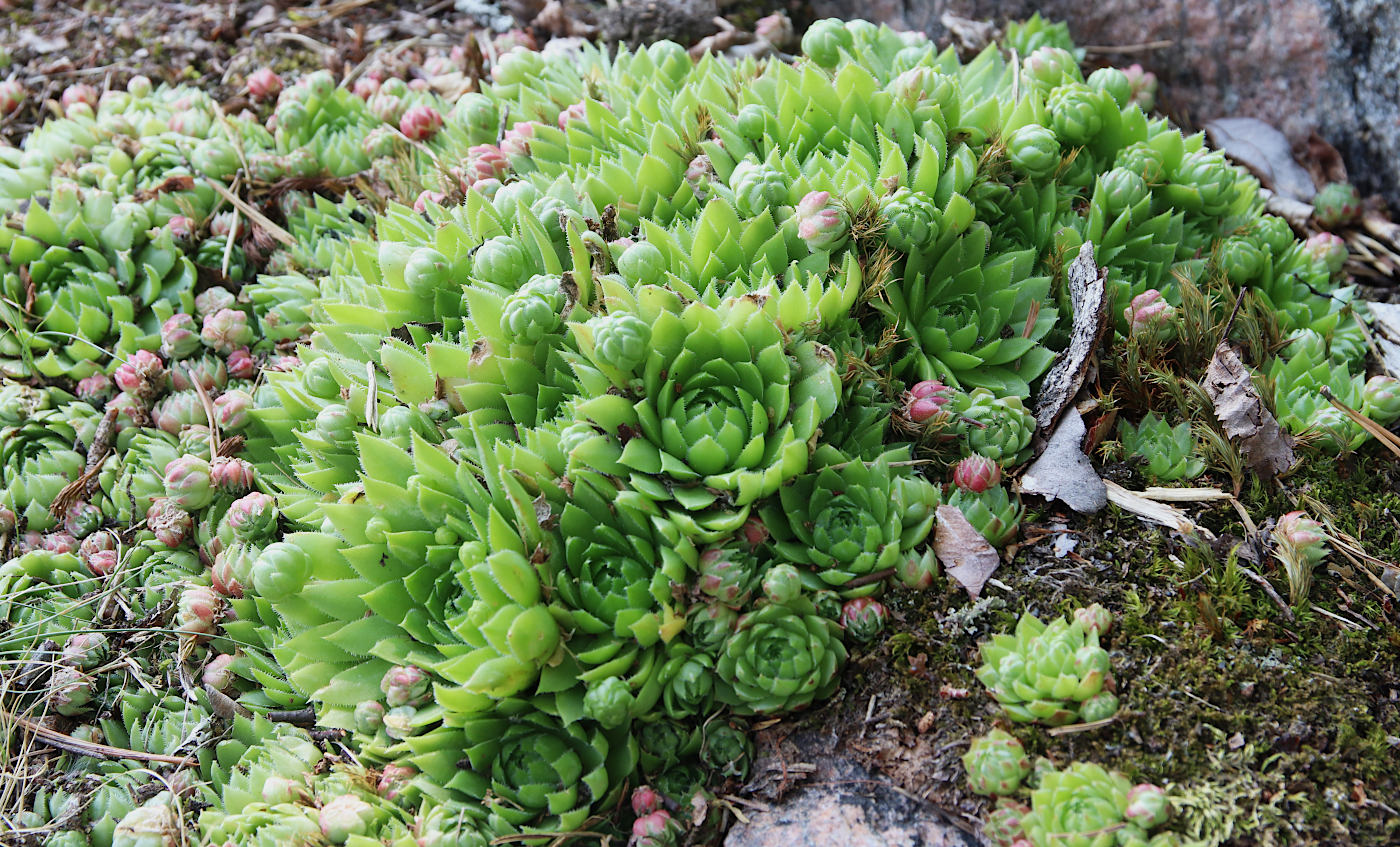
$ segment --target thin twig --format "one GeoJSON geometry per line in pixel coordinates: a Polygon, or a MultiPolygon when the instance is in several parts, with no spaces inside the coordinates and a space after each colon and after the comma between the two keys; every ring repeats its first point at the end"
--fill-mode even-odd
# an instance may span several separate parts
{"type": "Polygon", "coordinates": [[[196,762],[191,758],[149,753],[110,746],[103,744],[82,741],[16,715],[0,710],[0,719],[13,721],[31,733],[37,739],[48,745],[70,752],[98,758],[113,759],[130,759],[151,762],[157,762],[182,766],[189,766],[196,762]]]}
{"type": "Polygon", "coordinates": [[[1292,610],[1283,600],[1266,578],[1236,560],[1236,569],[1248,579],[1261,587],[1270,599],[1281,609],[1286,620],[1290,622],[1294,621],[1294,614],[1292,610]]]}

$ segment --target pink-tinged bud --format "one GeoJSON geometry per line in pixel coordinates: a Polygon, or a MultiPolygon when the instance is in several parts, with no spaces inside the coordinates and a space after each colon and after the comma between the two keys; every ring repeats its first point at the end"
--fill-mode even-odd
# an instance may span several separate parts
{"type": "Polygon", "coordinates": [[[715,174],[711,161],[707,155],[701,154],[692,159],[685,172],[685,179],[698,201],[704,202],[708,197],[715,174]]]}
{"type": "Polygon", "coordinates": [[[167,464],[164,471],[164,482],[167,495],[173,503],[187,510],[197,510],[205,507],[212,501],[214,493],[210,477],[210,464],[199,457],[186,455],[176,458],[167,464]]]}
{"type": "Polygon", "coordinates": [[[213,401],[216,420],[221,428],[230,432],[236,432],[246,427],[250,419],[249,411],[254,407],[254,399],[252,395],[240,389],[233,389],[226,391],[213,401]]]}
{"type": "Polygon", "coordinates": [[[249,95],[256,100],[267,100],[279,94],[284,86],[280,77],[269,68],[260,68],[249,75],[247,80],[249,95]]]}
{"type": "Polygon", "coordinates": [[[503,179],[511,167],[509,158],[494,144],[473,145],[468,151],[464,177],[472,183],[487,179],[503,179]]]}
{"type": "Polygon", "coordinates": [[[416,769],[410,766],[390,763],[383,767],[377,786],[378,793],[386,799],[393,800],[399,795],[417,773],[416,769]]]}
{"type": "Polygon", "coordinates": [[[0,116],[5,116],[16,112],[24,102],[26,91],[23,85],[17,80],[0,81],[0,116]]]}
{"type": "Polygon", "coordinates": [[[269,495],[262,492],[253,491],[233,502],[225,513],[223,520],[238,541],[259,541],[275,530],[278,514],[274,499],[269,495]]]}
{"type": "Polygon", "coordinates": [[[194,239],[197,227],[193,219],[183,215],[174,215],[166,222],[166,229],[177,242],[188,242],[194,239]]]}
{"type": "Polygon", "coordinates": [[[415,212],[421,214],[425,213],[429,205],[442,206],[447,197],[446,193],[424,189],[418,196],[415,201],[413,207],[415,212]]]}
{"type": "Polygon", "coordinates": [[[110,378],[102,374],[95,374],[79,381],[76,389],[78,397],[87,401],[100,401],[110,397],[114,390],[114,386],[110,378]]]}
{"type": "Polygon", "coordinates": [[[845,628],[846,632],[858,641],[864,642],[873,639],[883,630],[888,614],[886,609],[882,604],[870,597],[860,597],[845,602],[842,606],[838,623],[845,628]]]}
{"type": "Polygon", "coordinates": [[[743,525],[740,530],[746,542],[751,546],[757,547],[767,541],[770,536],[770,532],[760,519],[756,517],[750,517],[743,525]]]}
{"type": "Polygon", "coordinates": [[[659,809],[634,820],[632,831],[632,844],[636,847],[659,847],[663,844],[672,843],[679,830],[679,826],[668,812],[659,809]]]}
{"type": "Polygon", "coordinates": [[[795,33],[793,25],[786,13],[780,11],[760,18],[755,24],[755,34],[780,50],[785,49],[793,45],[795,41],[795,33]]]}
{"type": "Polygon", "coordinates": [[[201,350],[199,329],[192,315],[182,313],[176,313],[162,323],[160,332],[161,338],[161,353],[173,360],[186,358],[201,350]]]}
{"type": "Polygon", "coordinates": [[[210,463],[210,482],[220,490],[230,493],[240,494],[251,489],[255,481],[255,469],[250,463],[242,459],[230,457],[217,457],[210,463]]]}
{"type": "Polygon", "coordinates": [[[255,359],[247,347],[238,347],[228,354],[226,370],[230,378],[241,380],[251,380],[255,378],[257,373],[257,367],[255,359]]]}
{"type": "Polygon", "coordinates": [[[301,361],[296,355],[282,355],[280,356],[274,356],[268,359],[264,366],[264,370],[271,372],[290,372],[295,370],[301,366],[301,361]]]}
{"type": "Polygon", "coordinates": [[[425,672],[415,666],[396,666],[387,671],[381,681],[381,691],[385,694],[386,702],[391,708],[414,704],[421,701],[428,693],[430,680],[425,672]]]}
{"type": "Polygon", "coordinates": [[[367,103],[370,112],[378,119],[388,124],[399,126],[407,111],[407,105],[399,95],[393,92],[387,87],[382,87],[379,91],[370,97],[367,103]]]}
{"type": "Polygon", "coordinates": [[[14,553],[18,555],[35,550],[42,549],[43,538],[43,534],[37,531],[29,530],[21,534],[15,543],[14,553]]]}
{"type": "Polygon", "coordinates": [[[1325,530],[1321,523],[1309,517],[1305,512],[1295,511],[1286,514],[1279,519],[1276,526],[1275,535],[1287,541],[1300,547],[1308,547],[1324,543],[1327,537],[1325,530]]]}
{"type": "Polygon", "coordinates": [[[366,75],[359,78],[354,84],[352,90],[354,94],[363,100],[367,101],[380,90],[380,79],[366,75]]]}
{"type": "Polygon", "coordinates": [[[443,123],[441,115],[432,106],[422,105],[410,107],[405,111],[399,123],[399,129],[408,138],[415,141],[426,141],[432,138],[441,128],[443,123]]]}
{"type": "Polygon", "coordinates": [[[529,156],[529,142],[534,137],[536,128],[543,125],[533,121],[524,121],[516,124],[504,132],[500,146],[501,151],[508,156],[529,156]]]}
{"type": "Polygon", "coordinates": [[[648,815],[660,809],[662,805],[662,797],[655,789],[647,785],[643,785],[635,788],[631,796],[631,805],[635,815],[641,817],[648,815]]]}
{"type": "Polygon", "coordinates": [[[1075,620],[1079,623],[1086,633],[1093,633],[1103,637],[1112,630],[1113,618],[1112,613],[1100,604],[1094,603],[1087,607],[1076,608],[1073,614],[1075,620]]]}
{"type": "Polygon", "coordinates": [[[0,536],[6,536],[12,534],[16,530],[18,519],[16,513],[11,509],[0,504],[0,536]]]}
{"type": "Polygon", "coordinates": [[[42,549],[55,553],[77,553],[79,548],[79,540],[67,532],[54,532],[43,536],[41,544],[42,549]]]}
{"type": "Polygon", "coordinates": [[[65,531],[76,538],[83,539],[97,530],[102,525],[103,515],[99,508],[89,503],[80,502],[72,505],[65,514],[64,525],[65,531]]]}
{"type": "Polygon", "coordinates": [[[207,423],[207,417],[201,400],[194,391],[185,390],[171,393],[158,402],[151,413],[152,422],[159,428],[172,435],[178,435],[188,427],[207,423]]]}
{"type": "Polygon", "coordinates": [[[61,660],[63,664],[81,670],[91,670],[105,661],[109,650],[109,641],[104,634],[97,632],[79,632],[70,636],[64,644],[61,660]]]}
{"type": "Polygon", "coordinates": [[[213,591],[230,598],[241,598],[245,590],[234,570],[234,562],[230,556],[217,555],[211,570],[211,583],[213,591]]]}
{"type": "Polygon", "coordinates": [[[192,391],[197,384],[203,387],[206,392],[213,393],[223,389],[227,383],[228,375],[224,360],[212,355],[207,355],[197,358],[187,359],[174,362],[170,371],[171,375],[172,385],[177,392],[192,391]]]}
{"type": "Polygon", "coordinates": [[[234,656],[226,654],[215,655],[206,665],[202,675],[202,683],[218,691],[225,691],[231,688],[234,683],[235,677],[230,668],[234,661],[234,656]]]}
{"type": "Polygon", "coordinates": [[[1330,273],[1335,274],[1341,271],[1349,256],[1349,250],[1345,241],[1331,232],[1318,232],[1307,239],[1304,244],[1304,249],[1307,254],[1324,264],[1330,273]]]}
{"type": "Polygon", "coordinates": [[[168,498],[156,498],[146,513],[147,526],[155,535],[158,542],[169,548],[178,548],[189,536],[193,528],[193,520],[190,514],[168,498]]]}
{"type": "Polygon", "coordinates": [[[1124,311],[1124,318],[1128,322],[1131,334],[1137,334],[1169,322],[1174,318],[1175,310],[1163,297],[1157,289],[1150,289],[1134,297],[1124,311]]]}
{"type": "Polygon", "coordinates": [[[1125,819],[1145,829],[1153,828],[1165,822],[1169,812],[1169,805],[1165,791],[1156,785],[1140,784],[1128,790],[1127,803],[1123,813],[1125,819]]]}
{"type": "Polygon", "coordinates": [[[148,423],[144,405],[130,394],[120,394],[104,404],[104,412],[113,409],[117,410],[116,424],[118,433],[131,427],[148,423]]]}
{"type": "Polygon", "coordinates": [[[847,239],[850,227],[849,216],[841,206],[832,202],[830,194],[824,191],[808,192],[797,205],[795,217],[798,223],[798,234],[812,251],[833,251],[842,246],[847,239]]]}
{"type": "Polygon", "coordinates": [[[978,453],[960,460],[954,468],[953,483],[958,487],[967,491],[981,494],[1001,481],[1001,470],[997,462],[978,453]]]}
{"type": "MultiPolygon", "coordinates": [[[[232,308],[236,303],[235,296],[230,292],[221,288],[211,288],[195,296],[195,305],[197,313],[201,316],[206,318],[222,310],[232,308]]],[[[215,231],[215,235],[226,234],[231,223],[231,219],[224,217],[222,213],[213,217],[214,225],[225,230],[221,233],[215,231]]]]}
{"type": "Polygon", "coordinates": [[[413,92],[426,92],[432,89],[428,79],[416,78],[409,81],[407,85],[408,89],[413,92]]]}
{"type": "Polygon", "coordinates": [[[917,423],[924,423],[942,412],[945,405],[953,399],[954,390],[937,380],[925,380],[915,384],[905,395],[905,414],[911,420],[917,423]]]}
{"type": "Polygon", "coordinates": [[[558,125],[560,129],[565,129],[569,122],[576,120],[586,120],[587,111],[586,102],[580,101],[569,106],[560,113],[557,120],[558,125]]]}
{"type": "Polygon", "coordinates": [[[164,363],[157,354],[146,350],[138,350],[119,366],[113,375],[117,387],[123,392],[141,400],[150,401],[163,388],[167,373],[164,363]]]}
{"type": "MultiPolygon", "coordinates": [[[[539,49],[537,39],[527,30],[516,28],[496,36],[491,43],[498,54],[504,54],[518,47],[526,50],[535,51],[539,49]]],[[[454,48],[454,52],[460,48],[454,48]]]]}
{"type": "Polygon", "coordinates": [[[115,550],[97,550],[85,560],[85,564],[90,572],[99,577],[105,577],[115,570],[120,560],[115,550]]]}
{"type": "Polygon", "coordinates": [[[1155,105],[1155,100],[1158,90],[1158,81],[1154,73],[1147,71],[1139,64],[1136,63],[1122,69],[1129,82],[1132,101],[1145,111],[1151,111],[1155,105]]]}
{"type": "Polygon", "coordinates": [[[210,347],[219,352],[227,354],[239,347],[247,347],[254,339],[254,331],[248,324],[247,314],[234,309],[226,308],[204,318],[201,339],[210,347]]]}
{"type": "Polygon", "coordinates": [[[62,667],[55,670],[50,678],[48,700],[50,708],[59,714],[70,717],[77,715],[86,710],[94,693],[94,679],[74,668],[62,667]]]}
{"type": "Polygon", "coordinates": [[[493,200],[503,185],[501,181],[493,177],[489,177],[476,180],[467,187],[463,188],[464,193],[469,188],[482,196],[488,200],[493,200]]]}
{"type": "MultiPolygon", "coordinates": [[[[117,538],[109,531],[93,533],[83,540],[79,547],[79,557],[85,561],[94,553],[103,550],[117,550],[117,538]]],[[[0,534],[3,534],[3,527],[0,527],[0,534]]]]}
{"type": "Polygon", "coordinates": [[[353,836],[362,836],[367,834],[369,825],[374,816],[373,807],[353,794],[346,794],[335,798],[321,808],[318,815],[318,821],[324,837],[333,844],[344,844],[353,836]]]}
{"type": "Polygon", "coordinates": [[[98,106],[99,92],[94,86],[83,83],[69,85],[63,92],[60,99],[60,103],[66,113],[72,107],[80,103],[85,104],[93,110],[98,106]]]}

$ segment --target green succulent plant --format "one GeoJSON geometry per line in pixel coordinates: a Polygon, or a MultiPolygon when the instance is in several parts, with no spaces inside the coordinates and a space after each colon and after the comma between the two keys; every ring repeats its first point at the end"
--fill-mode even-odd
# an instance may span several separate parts
{"type": "Polygon", "coordinates": [[[1056,617],[1048,625],[1027,612],[1020,619],[1013,634],[998,634],[981,646],[983,663],[977,670],[978,678],[1012,719],[1019,722],[1040,722],[1055,726],[1071,723],[1089,711],[1092,720],[1111,715],[1116,709],[1116,698],[1111,692],[1112,677],[1108,652],[1100,646],[1098,632],[1085,630],[1082,621],[1056,617]]]}
{"type": "Polygon", "coordinates": [[[1174,426],[1150,413],[1135,426],[1126,420],[1120,423],[1120,436],[1124,449],[1128,455],[1139,457],[1145,461],[1145,471],[1154,480],[1164,482],[1194,479],[1204,471],[1205,464],[1196,454],[1196,446],[1189,423],[1184,422],[1174,426]]]}
{"type": "MultiPolygon", "coordinates": [[[[1163,822],[1165,814],[1160,812],[1156,799],[1162,792],[1154,786],[1133,786],[1126,777],[1095,764],[1075,762],[1062,771],[1049,771],[1041,776],[1039,785],[1031,793],[1031,810],[1021,818],[1021,826],[1025,835],[1035,847],[1065,844],[1081,847],[1109,847],[1116,844],[1148,844],[1147,830],[1163,822]],[[1148,809],[1147,795],[1153,798],[1148,809]]],[[[1151,843],[1166,845],[1180,843],[1173,834],[1167,833],[1152,839],[1151,843]]]]}

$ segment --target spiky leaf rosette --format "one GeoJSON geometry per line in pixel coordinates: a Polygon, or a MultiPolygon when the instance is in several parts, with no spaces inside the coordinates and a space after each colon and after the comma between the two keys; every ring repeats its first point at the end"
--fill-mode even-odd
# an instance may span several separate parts
{"type": "MultiPolygon", "coordinates": [[[[1163,792],[1154,786],[1134,786],[1124,775],[1091,763],[1076,762],[1061,771],[1050,771],[1042,775],[1038,787],[1031,792],[1031,811],[1021,817],[1022,832],[1034,847],[1109,847],[1116,844],[1148,844],[1147,830],[1163,822],[1165,803],[1157,803],[1163,792]],[[1146,802],[1135,802],[1140,797],[1153,800],[1151,812],[1146,802]]],[[[1151,839],[1151,844],[1169,847],[1180,843],[1174,833],[1162,833],[1151,839]]]]}
{"type": "Polygon", "coordinates": [[[486,827],[495,834],[506,835],[521,832],[561,832],[581,829],[584,821],[596,810],[602,809],[619,795],[637,762],[637,742],[624,732],[605,732],[589,722],[562,723],[557,717],[539,711],[523,701],[503,701],[491,715],[467,720],[462,728],[470,769],[461,769],[455,782],[463,793],[484,803],[488,814],[486,827]]]}
{"type": "MultiPolygon", "coordinates": [[[[837,405],[838,383],[830,351],[810,341],[788,345],[780,327],[751,299],[730,300],[717,309],[697,302],[673,311],[676,296],[660,289],[646,289],[638,297],[641,319],[651,321],[652,346],[641,370],[640,390],[628,381],[614,381],[603,367],[577,369],[589,397],[577,404],[577,414],[600,429],[602,434],[573,450],[574,460],[630,480],[634,488],[659,501],[674,500],[687,510],[705,510],[717,505],[746,508],[807,468],[810,438],[837,405]]],[[[595,354],[587,343],[581,345],[585,357],[595,354]]]]}
{"type": "MultiPolygon", "coordinates": [[[[1011,718],[1019,722],[1041,722],[1056,726],[1074,722],[1087,702],[1103,697],[1113,697],[1104,690],[1112,680],[1108,652],[1102,648],[1096,631],[1086,631],[1081,621],[1056,618],[1047,625],[1027,612],[1020,619],[1013,634],[998,634],[981,646],[983,663],[976,674],[1011,718]]],[[[1094,703],[1093,711],[1098,714],[1106,704],[1094,703]]]]}
{"type": "Polygon", "coordinates": [[[1125,450],[1128,454],[1139,457],[1146,462],[1146,471],[1154,480],[1166,482],[1192,479],[1204,472],[1204,464],[1196,455],[1195,441],[1191,434],[1189,421],[1174,426],[1150,413],[1136,426],[1126,421],[1120,424],[1121,439],[1125,450]]]}
{"type": "Polygon", "coordinates": [[[831,694],[839,684],[838,673],[848,657],[837,622],[819,615],[809,599],[799,596],[790,605],[767,604],[740,619],[737,629],[724,644],[716,668],[722,684],[720,699],[742,714],[773,714],[800,709],[831,694]]]}
{"type": "Polygon", "coordinates": [[[1049,306],[1050,278],[1032,275],[1036,255],[1031,251],[1018,251],[987,257],[990,228],[977,222],[962,237],[939,239],[940,251],[927,261],[918,253],[909,259],[902,284],[884,289],[889,301],[876,304],[910,344],[898,367],[910,380],[941,379],[956,387],[992,389],[997,394],[1028,397],[1031,383],[1048,369],[1055,356],[1039,343],[1055,325],[1056,311],[1049,306]]]}
{"type": "MultiPolygon", "coordinates": [[[[761,511],[765,525],[773,535],[773,550],[784,560],[813,569],[821,584],[842,591],[842,587],[854,578],[895,566],[926,538],[931,529],[939,496],[937,489],[922,477],[891,465],[907,460],[907,451],[891,451],[870,462],[850,458],[823,444],[813,455],[814,470],[780,489],[778,498],[761,511]]],[[[874,584],[842,592],[845,597],[872,593],[879,586],[874,584]]]]}
{"type": "MultiPolygon", "coordinates": [[[[60,520],[48,510],[60,491],[85,470],[85,456],[74,446],[90,443],[101,417],[91,406],[58,389],[34,389],[15,383],[0,384],[0,505],[13,511],[27,530],[41,532],[53,528],[60,520]]],[[[13,533],[18,527],[12,527],[6,534],[13,533]]]]}

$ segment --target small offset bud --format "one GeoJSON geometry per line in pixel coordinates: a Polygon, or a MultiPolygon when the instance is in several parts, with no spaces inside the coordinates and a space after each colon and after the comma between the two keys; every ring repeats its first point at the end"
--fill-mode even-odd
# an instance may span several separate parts
{"type": "Polygon", "coordinates": [[[673,843],[681,828],[668,812],[659,809],[634,820],[632,831],[632,844],[636,847],[659,847],[673,843]]]}
{"type": "Polygon", "coordinates": [[[272,69],[264,67],[257,70],[250,74],[247,80],[249,95],[256,100],[268,100],[280,93],[283,87],[283,81],[272,69]]]}
{"type": "Polygon", "coordinates": [[[1139,64],[1135,63],[1121,70],[1129,81],[1132,102],[1138,106],[1145,112],[1149,112],[1154,108],[1158,89],[1158,81],[1154,73],[1147,71],[1139,64]]]}
{"type": "Polygon", "coordinates": [[[698,201],[704,203],[708,198],[712,182],[715,177],[715,172],[708,156],[701,154],[692,159],[685,172],[685,179],[698,201]]]}
{"type": "Polygon", "coordinates": [[[1079,622],[1086,633],[1094,633],[1101,637],[1106,636],[1111,630],[1113,623],[1113,617],[1111,612],[1100,604],[1094,603],[1087,607],[1076,608],[1073,613],[1074,619],[1079,622]]]}
{"type": "Polygon", "coordinates": [[[386,799],[393,800],[399,795],[417,773],[417,770],[410,766],[391,763],[384,765],[376,787],[379,794],[386,799]]]}
{"type": "Polygon", "coordinates": [[[557,120],[558,127],[562,130],[567,128],[568,124],[573,121],[584,121],[586,118],[587,111],[585,102],[582,101],[571,104],[559,113],[557,120]]]}
{"type": "Polygon", "coordinates": [[[60,715],[71,717],[79,714],[87,709],[94,693],[95,680],[90,676],[74,668],[68,667],[60,667],[55,670],[50,678],[48,700],[50,707],[60,715]]]}
{"type": "Polygon", "coordinates": [[[112,550],[97,550],[85,559],[85,563],[91,573],[98,577],[106,576],[115,570],[119,561],[116,551],[112,550]]]}
{"type": "Polygon", "coordinates": [[[95,374],[78,381],[76,391],[79,398],[88,401],[102,401],[110,398],[114,390],[114,386],[110,378],[102,374],[95,374]]]}
{"type": "Polygon", "coordinates": [[[223,492],[241,494],[251,489],[255,481],[255,469],[250,463],[242,459],[231,457],[216,457],[210,464],[210,483],[223,492]]]}
{"type": "Polygon", "coordinates": [[[205,685],[222,692],[231,688],[234,683],[235,677],[231,669],[235,657],[228,654],[218,654],[207,663],[202,674],[201,681],[205,685]]]}
{"type": "Polygon", "coordinates": [[[63,648],[61,660],[63,664],[81,670],[90,670],[101,664],[108,656],[109,644],[107,636],[97,632],[79,632],[69,637],[63,648]]]}
{"type": "Polygon", "coordinates": [[[196,510],[207,506],[212,500],[214,494],[210,477],[210,464],[203,459],[189,455],[179,457],[168,463],[164,471],[164,482],[167,495],[174,504],[188,510],[196,510]]]}
{"type": "Polygon", "coordinates": [[[248,324],[247,315],[241,311],[229,308],[223,308],[218,311],[205,317],[200,335],[205,344],[219,352],[227,354],[240,347],[246,347],[254,341],[254,331],[248,324]]]}
{"type": "Polygon", "coordinates": [[[1165,791],[1156,785],[1148,784],[1139,784],[1128,791],[1127,804],[1123,813],[1125,819],[1146,829],[1150,829],[1165,822],[1169,812],[1169,805],[1165,791]]]}
{"type": "Polygon", "coordinates": [[[391,708],[415,704],[422,701],[428,693],[430,680],[425,672],[415,666],[396,666],[387,671],[381,681],[381,692],[385,695],[386,701],[391,708]]]}
{"type": "Polygon", "coordinates": [[[318,820],[323,836],[332,844],[344,844],[353,836],[363,836],[368,834],[370,824],[374,815],[373,807],[353,794],[346,794],[335,798],[321,808],[318,815],[318,820]]]}
{"type": "Polygon", "coordinates": [[[922,590],[927,588],[932,584],[937,568],[937,560],[933,555],[927,554],[920,556],[911,554],[903,559],[896,567],[896,574],[901,583],[907,587],[916,590],[922,590]]]}
{"type": "Polygon", "coordinates": [[[167,373],[164,363],[157,354],[146,350],[138,350],[117,368],[113,376],[114,381],[122,392],[144,401],[150,401],[163,388],[167,373]]]}
{"type": "Polygon", "coordinates": [[[425,105],[418,105],[410,108],[405,111],[399,121],[399,129],[405,136],[414,141],[426,141],[430,139],[441,129],[443,122],[441,115],[433,107],[425,105]]]}
{"type": "Polygon", "coordinates": [[[489,144],[481,144],[468,148],[466,164],[462,177],[464,190],[481,181],[489,179],[501,180],[509,173],[511,165],[509,157],[497,146],[489,144]]]}
{"type": "Polygon", "coordinates": [[[95,110],[98,104],[99,92],[94,86],[82,83],[69,85],[63,92],[60,99],[60,104],[66,113],[79,104],[84,104],[89,108],[95,110]]]}
{"type": "Polygon", "coordinates": [[[198,326],[193,316],[183,313],[176,313],[162,323],[161,332],[161,353],[172,360],[183,359],[196,354],[202,347],[198,326]]]}
{"type": "Polygon", "coordinates": [[[356,732],[368,735],[374,735],[382,727],[386,710],[385,706],[377,701],[363,701],[356,706],[353,715],[353,719],[356,732]]]}
{"type": "Polygon", "coordinates": [[[246,427],[250,419],[249,413],[255,405],[254,396],[240,389],[231,389],[218,396],[213,402],[216,420],[222,429],[229,432],[237,432],[246,427]]]}
{"type": "Polygon", "coordinates": [[[247,347],[238,347],[228,354],[226,367],[228,376],[233,379],[242,380],[251,380],[255,378],[257,373],[256,361],[247,347]]]}
{"type": "Polygon", "coordinates": [[[1329,232],[1319,232],[1309,237],[1304,243],[1304,249],[1310,256],[1324,264],[1330,273],[1335,274],[1341,271],[1349,255],[1349,251],[1346,242],[1341,238],[1329,232]]]}
{"type": "Polygon", "coordinates": [[[998,484],[1001,479],[1001,470],[997,462],[978,453],[960,460],[954,468],[953,482],[958,488],[979,494],[998,484]]]}
{"type": "Polygon", "coordinates": [[[1137,334],[1153,330],[1172,321],[1175,315],[1175,308],[1168,303],[1157,289],[1148,290],[1132,298],[1129,306],[1124,309],[1124,318],[1129,323],[1130,334],[1137,334]]]}
{"type": "Polygon", "coordinates": [[[764,576],[762,585],[764,593],[769,602],[779,605],[791,604],[802,593],[802,579],[796,568],[788,564],[780,564],[770,568],[764,576]]]}
{"type": "Polygon", "coordinates": [[[655,789],[647,785],[642,785],[634,789],[631,798],[631,806],[635,815],[641,817],[656,811],[662,807],[662,797],[655,789]]]}
{"type": "Polygon", "coordinates": [[[234,501],[225,513],[223,520],[238,541],[257,541],[272,533],[276,527],[278,512],[274,500],[270,495],[257,491],[253,491],[234,501]]]}
{"type": "Polygon", "coordinates": [[[853,638],[861,642],[867,642],[874,639],[883,631],[887,617],[887,611],[882,604],[870,597],[860,597],[845,602],[842,607],[839,622],[853,638]]]}
{"type": "Polygon", "coordinates": [[[798,234],[812,251],[835,251],[845,244],[850,230],[849,216],[840,204],[832,202],[830,194],[824,191],[817,191],[806,194],[796,207],[796,219],[798,223],[798,234]]]}
{"type": "Polygon", "coordinates": [[[41,543],[42,549],[55,553],[77,553],[79,548],[79,542],[74,536],[66,532],[54,532],[43,536],[41,543]]]}
{"type": "Polygon", "coordinates": [[[1376,375],[1367,380],[1363,388],[1362,397],[1362,411],[1369,417],[1382,425],[1387,426],[1400,418],[1400,380],[1387,375],[1376,375]]]}
{"type": "Polygon", "coordinates": [[[504,132],[499,149],[508,157],[529,155],[529,142],[534,137],[536,128],[542,124],[532,121],[524,121],[516,124],[504,132]]]}
{"type": "Polygon", "coordinates": [[[388,710],[384,715],[383,724],[386,733],[391,739],[400,740],[413,736],[417,730],[413,723],[417,714],[417,709],[412,706],[400,706],[388,710]]]}
{"type": "Polygon", "coordinates": [[[23,103],[26,95],[26,91],[22,83],[17,80],[5,80],[0,82],[0,116],[7,116],[17,111],[23,103]]]}
{"type": "Polygon", "coordinates": [[[190,586],[182,592],[178,601],[175,628],[180,635],[201,638],[213,633],[224,603],[223,598],[210,587],[200,586],[190,586]]]}
{"type": "Polygon", "coordinates": [[[908,418],[916,423],[923,423],[941,413],[945,405],[953,399],[954,390],[937,380],[925,380],[915,384],[905,395],[905,413],[908,418]]]}
{"type": "Polygon", "coordinates": [[[424,189],[415,200],[413,207],[415,212],[421,214],[426,213],[427,209],[430,205],[437,206],[441,206],[447,198],[446,193],[424,189]]]}
{"type": "Polygon", "coordinates": [[[1352,222],[1361,214],[1362,208],[1361,198],[1356,188],[1348,183],[1334,182],[1326,185],[1317,192],[1313,199],[1314,210],[1313,217],[1317,224],[1325,230],[1332,230],[1352,222]]]}

